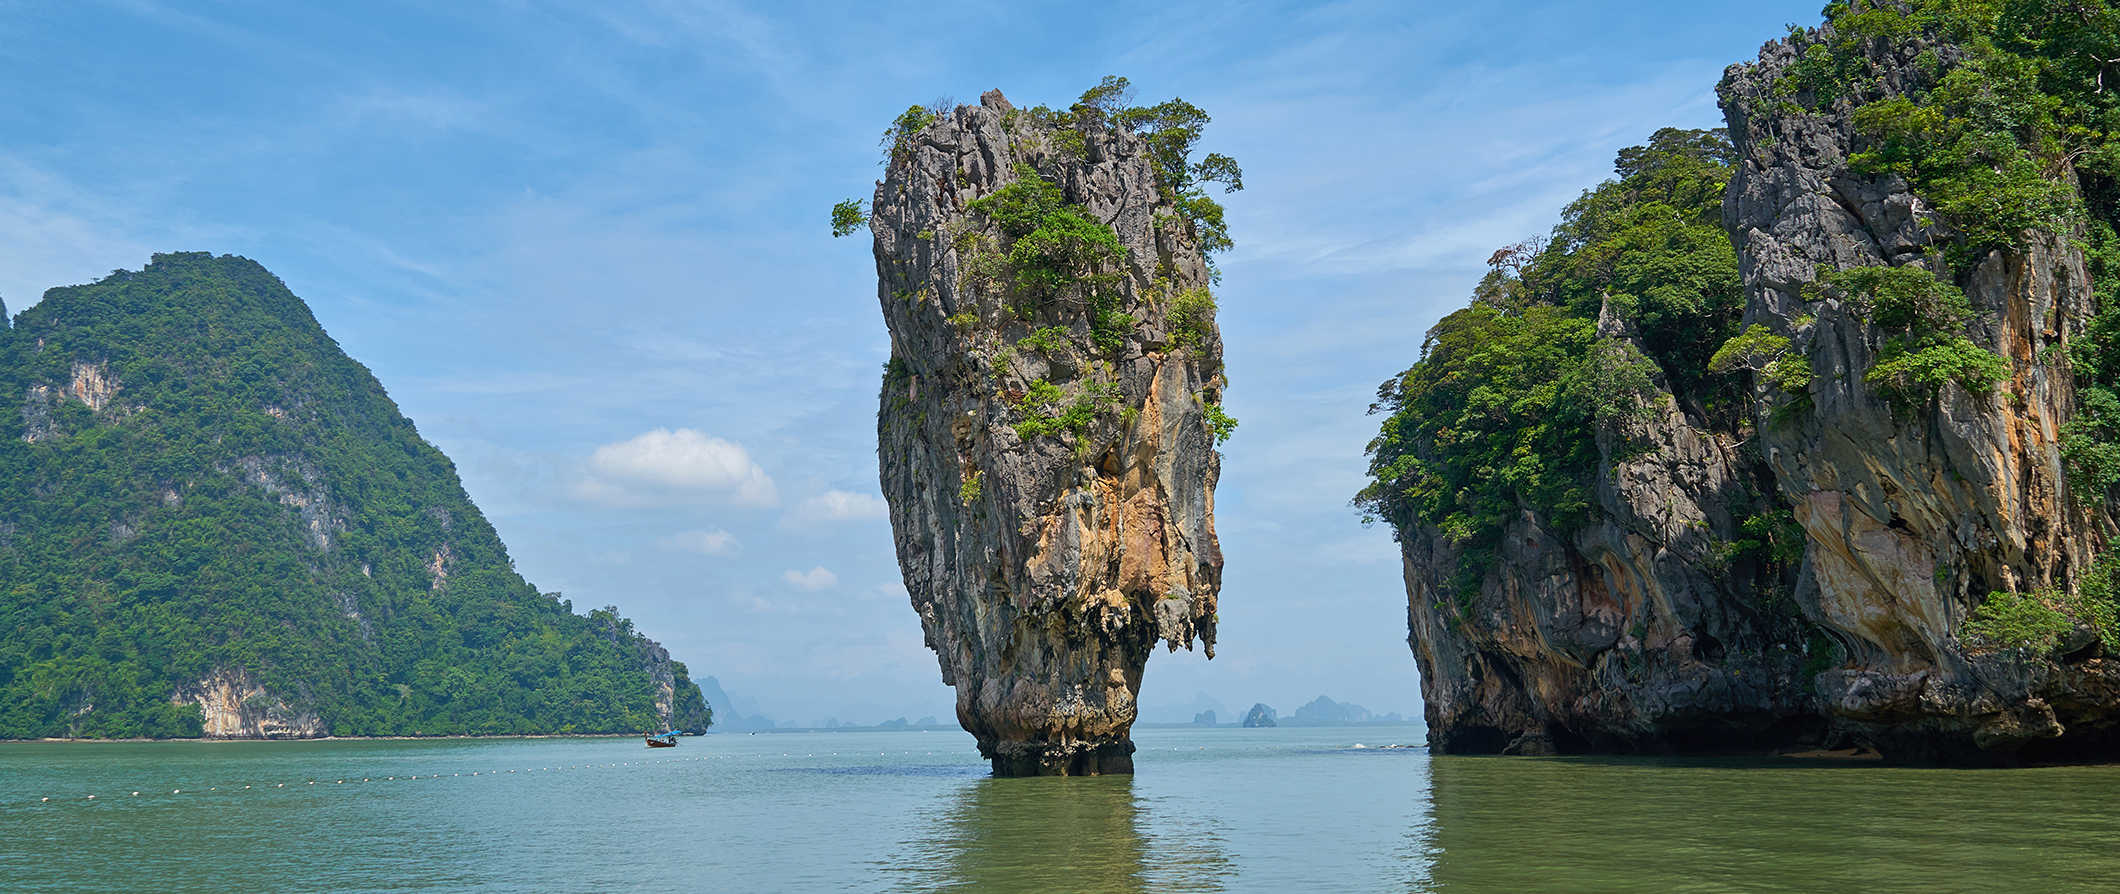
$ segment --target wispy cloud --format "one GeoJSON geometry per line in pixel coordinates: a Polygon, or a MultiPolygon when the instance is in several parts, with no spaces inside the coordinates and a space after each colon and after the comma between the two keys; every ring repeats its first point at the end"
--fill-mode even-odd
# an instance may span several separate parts
{"type": "Polygon", "coordinates": [[[666,549],[691,552],[703,555],[716,556],[728,555],[735,551],[737,541],[734,535],[723,529],[685,531],[663,537],[657,542],[666,549]]]}
{"type": "Polygon", "coordinates": [[[720,498],[742,505],[773,506],[779,500],[774,482],[741,445],[687,428],[673,429],[657,428],[627,440],[598,447],[588,460],[588,475],[576,485],[575,495],[588,501],[619,506],[668,504],[720,498]]]}
{"type": "Polygon", "coordinates": [[[796,589],[813,592],[834,588],[838,582],[837,575],[820,565],[806,571],[789,570],[782,573],[783,580],[796,589]]]}
{"type": "Polygon", "coordinates": [[[796,519],[806,521],[844,521],[882,519],[888,517],[888,506],[880,495],[868,493],[859,493],[834,489],[808,498],[801,503],[795,513],[796,519]]]}

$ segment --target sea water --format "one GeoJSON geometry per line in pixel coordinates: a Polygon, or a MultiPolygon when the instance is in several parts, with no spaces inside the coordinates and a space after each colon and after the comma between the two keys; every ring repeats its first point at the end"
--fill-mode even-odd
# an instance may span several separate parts
{"type": "Polygon", "coordinates": [[[1997,891],[2120,890],[2120,767],[1961,771],[1804,761],[1437,757],[1416,746],[1419,728],[1140,728],[1134,777],[993,780],[960,731],[716,734],[651,751],[637,739],[58,744],[0,744],[0,890],[11,891],[1355,891],[1997,891]]]}

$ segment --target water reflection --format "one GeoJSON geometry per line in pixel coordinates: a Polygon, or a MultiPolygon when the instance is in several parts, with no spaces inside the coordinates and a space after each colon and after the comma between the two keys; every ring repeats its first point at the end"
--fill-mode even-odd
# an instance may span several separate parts
{"type": "Polygon", "coordinates": [[[921,827],[931,833],[902,847],[889,869],[908,874],[899,888],[918,891],[1049,892],[1222,891],[1232,870],[1213,828],[1185,828],[1186,820],[1151,814],[1154,808],[1136,796],[1134,779],[1128,775],[1080,778],[977,779],[959,787],[921,827]]]}
{"type": "Polygon", "coordinates": [[[1842,890],[1855,891],[2016,890],[2115,877],[2120,863],[2107,844],[2120,823],[2120,810],[2108,795],[2120,784],[2120,767],[1961,771],[1797,762],[1443,757],[1431,760],[1435,888],[1449,892],[1549,890],[1643,891],[1842,890]]]}

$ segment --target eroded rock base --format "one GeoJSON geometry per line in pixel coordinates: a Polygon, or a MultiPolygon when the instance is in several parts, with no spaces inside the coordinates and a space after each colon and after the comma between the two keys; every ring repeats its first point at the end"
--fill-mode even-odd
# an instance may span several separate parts
{"type": "Polygon", "coordinates": [[[1083,743],[1060,745],[1032,743],[1002,745],[997,749],[982,748],[991,759],[993,775],[1000,777],[1061,776],[1084,776],[1130,774],[1134,772],[1132,755],[1137,748],[1129,739],[1116,742],[1092,744],[1083,743]]]}

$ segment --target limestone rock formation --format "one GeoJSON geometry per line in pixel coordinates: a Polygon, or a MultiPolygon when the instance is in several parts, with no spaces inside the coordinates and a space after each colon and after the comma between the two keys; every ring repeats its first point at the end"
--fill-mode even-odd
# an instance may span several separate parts
{"type": "MultiPolygon", "coordinates": [[[[1810,700],[1801,677],[1802,623],[1786,613],[1759,610],[1759,590],[1780,583],[1775,568],[1717,566],[1718,548],[1740,538],[1739,526],[1757,501],[1744,484],[1757,471],[1739,448],[1740,435],[1706,429],[1683,413],[1660,382],[1648,412],[1596,437],[1599,473],[1589,520],[1568,534],[1529,510],[1510,522],[1477,590],[1454,607],[1461,548],[1434,527],[1399,534],[1409,596],[1409,639],[1419,663],[1430,743],[1440,751],[1532,753],[1726,747],[1800,737],[1812,731],[1810,700]]],[[[1607,337],[1627,335],[1608,316],[1601,327],[1607,337]]]]}
{"type": "MultiPolygon", "coordinates": [[[[2002,651],[1968,649],[1959,632],[1985,593],[2071,587],[2114,529],[2098,496],[2072,497],[2059,448],[2061,429],[2077,409],[2074,377],[2055,352],[2083,339],[2094,290],[2076,233],[2032,232],[2021,249],[1988,251],[1956,278],[1975,311],[1969,340],[2009,361],[2008,379],[1985,394],[1947,383],[1931,404],[1912,414],[1894,408],[1862,374],[1877,363],[1884,339],[1850,300],[1805,291],[1821,270],[1886,265],[1944,266],[1932,248],[1954,235],[1898,175],[1857,173],[1847,159],[1866,146],[1850,117],[1856,105],[1901,92],[1919,73],[1912,46],[1870,62],[1889,74],[1867,94],[1844,96],[1821,114],[1775,114],[1774,87],[1795,62],[1798,49],[1787,41],[1768,45],[1756,65],[1732,68],[1719,89],[1741,159],[1725,201],[1726,222],[1743,263],[1748,319],[1766,325],[1809,355],[1815,377],[1807,411],[1761,431],[1762,449],[1807,536],[1806,568],[1795,598],[1834,638],[1845,658],[1814,681],[1823,706],[1834,721],[1892,754],[1952,758],[1965,753],[2085,754],[2111,745],[2120,713],[2120,664],[2087,647],[2060,661],[2002,651]]],[[[1766,392],[1760,397],[1762,415],[1796,398],[1766,392]]]]}
{"type": "MultiPolygon", "coordinates": [[[[1960,60],[1959,50],[1923,33],[1840,41],[1830,25],[1765,46],[1757,63],[1731,67],[1718,88],[1735,154],[1722,211],[1743,284],[1743,326],[1790,357],[1778,381],[1755,375],[1746,413],[1719,420],[1681,403],[1658,375],[1646,411],[1599,435],[1593,500],[1580,524],[1563,533],[1531,508],[1509,524],[1471,592],[1452,589],[1460,542],[1431,525],[1401,526],[1411,641],[1420,666],[1432,746],[1449,752],[1757,749],[1798,743],[1867,744],[1896,759],[1984,762],[2110,756],[2120,744],[2120,665],[2082,617],[2049,649],[1999,647],[1967,634],[1967,621],[1990,592],[2068,594],[2081,585],[2116,529],[2104,495],[2072,493],[2060,441],[2078,409],[2078,380],[2061,356],[2086,340],[2095,294],[2080,232],[2033,231],[1953,265],[1943,247],[1967,245],[1902,176],[1850,162],[1877,144],[1854,110],[1917,89],[1960,60]],[[1963,291],[1972,312],[1948,334],[2001,359],[1994,386],[1939,376],[1917,400],[1894,395],[1870,374],[1896,346],[1863,297],[1836,286],[1843,271],[1918,267],[1919,279],[1963,291]],[[1782,569],[1730,562],[1743,522],[1777,513],[1792,519],[1802,552],[1782,569]],[[1851,54],[1852,86],[1837,95],[1814,91],[1794,71],[1829,47],[1851,54]]],[[[1600,319],[1601,338],[1636,344],[1623,319],[1600,319]]]]}
{"type": "Polygon", "coordinates": [[[326,725],[314,711],[297,709],[271,692],[243,669],[221,668],[191,686],[180,686],[172,698],[172,704],[194,705],[199,709],[203,722],[201,732],[204,738],[232,739],[318,738],[329,734],[326,725]]]}
{"type": "Polygon", "coordinates": [[[1145,663],[1155,643],[1212,651],[1222,563],[1211,514],[1219,461],[1209,421],[1223,390],[1220,340],[1206,293],[1211,275],[1193,229],[1175,206],[1144,137],[1107,123],[1016,109],[998,91],[902,129],[873,200],[872,224],[880,301],[893,346],[878,409],[880,475],[904,580],[946,683],[956,688],[958,717],[1000,776],[1131,772],[1133,745],[1128,736],[1145,663]]]}

